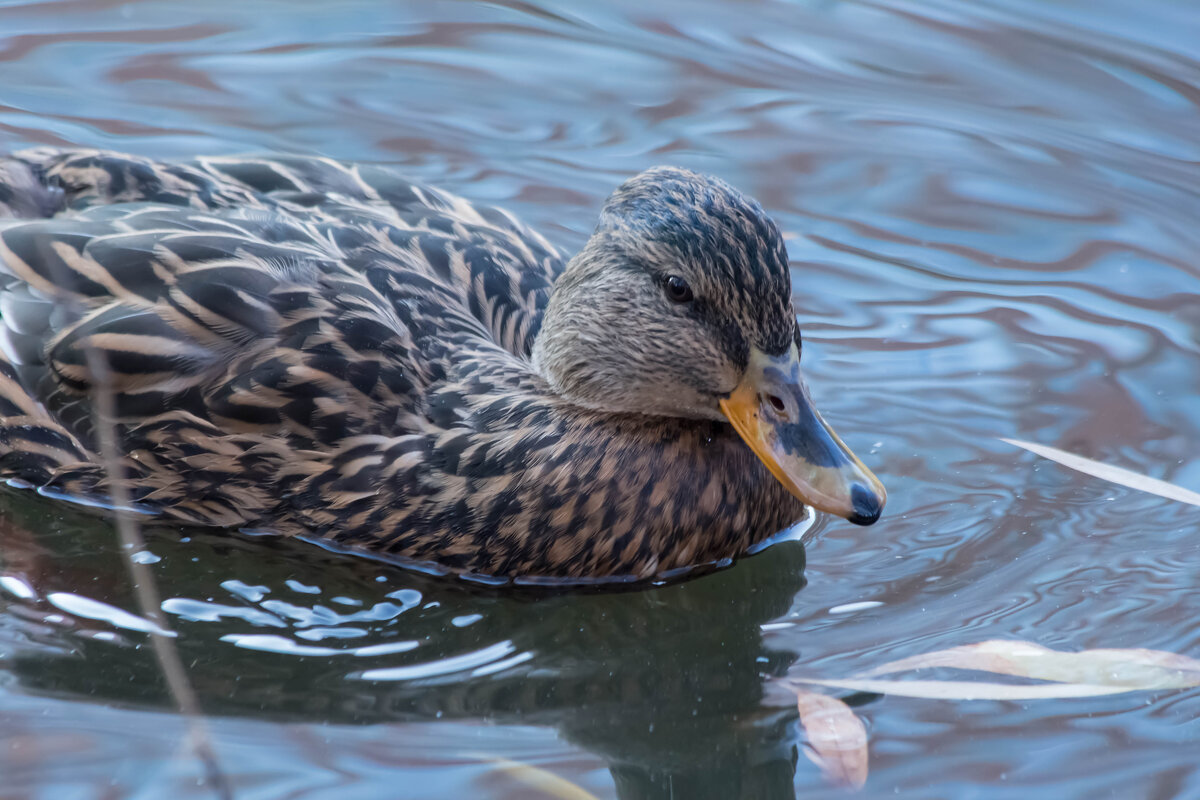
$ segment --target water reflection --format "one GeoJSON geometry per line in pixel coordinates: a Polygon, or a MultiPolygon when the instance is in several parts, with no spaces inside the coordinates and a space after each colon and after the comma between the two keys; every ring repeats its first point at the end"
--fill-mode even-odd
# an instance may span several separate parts
{"type": "MultiPolygon", "coordinates": [[[[765,647],[760,626],[787,613],[804,582],[804,546],[785,541],[737,568],[680,584],[640,591],[560,594],[503,591],[471,586],[332,554],[302,543],[196,534],[181,542],[178,531],[149,529],[147,550],[178,636],[175,641],[207,714],[292,723],[363,725],[460,721],[551,726],[569,741],[604,759],[620,798],[791,798],[797,748],[794,708],[763,703],[765,678],[785,671],[795,654],[765,647]]],[[[159,710],[171,707],[152,655],[145,642],[113,532],[85,514],[67,513],[49,521],[26,511],[21,493],[5,494],[0,516],[9,521],[0,544],[2,571],[25,588],[9,599],[9,668],[21,691],[90,703],[159,710]]]]}

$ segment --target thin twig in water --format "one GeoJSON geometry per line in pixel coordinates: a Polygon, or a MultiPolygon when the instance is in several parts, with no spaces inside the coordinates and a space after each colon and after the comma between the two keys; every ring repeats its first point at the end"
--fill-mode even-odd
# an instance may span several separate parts
{"type": "Polygon", "coordinates": [[[87,357],[89,368],[97,386],[95,410],[98,445],[110,482],[110,501],[113,506],[114,520],[125,554],[125,559],[141,613],[157,625],[159,630],[148,633],[155,654],[170,692],[186,721],[190,746],[203,766],[205,780],[220,800],[233,800],[232,787],[222,770],[208,730],[207,722],[174,642],[173,633],[166,617],[161,611],[161,602],[154,578],[148,567],[132,557],[146,548],[139,526],[131,509],[131,500],[123,472],[115,436],[116,412],[110,369],[107,360],[89,348],[87,357]]]}

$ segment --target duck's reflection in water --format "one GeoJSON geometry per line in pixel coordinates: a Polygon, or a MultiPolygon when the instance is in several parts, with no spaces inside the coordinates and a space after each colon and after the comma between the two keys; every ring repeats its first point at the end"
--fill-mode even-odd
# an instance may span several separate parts
{"type": "MultiPolygon", "coordinates": [[[[795,707],[764,703],[764,681],[785,670],[796,654],[771,651],[764,646],[760,626],[786,613],[803,584],[804,548],[788,541],[722,571],[673,585],[620,592],[540,592],[482,589],[351,558],[333,557],[299,543],[197,534],[184,541],[177,531],[147,531],[150,549],[160,560],[153,566],[178,635],[175,641],[206,713],[281,722],[374,725],[452,720],[554,727],[569,741],[605,759],[621,798],[791,798],[798,746],[795,707]]],[[[106,528],[84,517],[82,522],[58,519],[48,525],[17,519],[0,538],[4,572],[21,574],[40,598],[6,612],[12,619],[30,618],[50,592],[72,592],[125,609],[135,609],[119,550],[106,528]]],[[[7,665],[23,692],[144,708],[170,706],[149,648],[124,648],[82,635],[87,626],[106,627],[105,622],[81,620],[67,635],[77,656],[63,659],[60,648],[30,646],[7,665]]],[[[5,497],[3,512],[24,504],[5,497]]],[[[119,632],[134,643],[145,634],[119,632]]]]}

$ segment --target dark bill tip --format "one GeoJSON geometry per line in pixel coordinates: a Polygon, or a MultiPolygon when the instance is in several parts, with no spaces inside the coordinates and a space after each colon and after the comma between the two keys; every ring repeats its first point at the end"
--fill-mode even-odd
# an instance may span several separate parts
{"type": "Polygon", "coordinates": [[[750,363],[740,383],[719,405],[738,433],[780,483],[802,502],[820,511],[831,513],[860,525],[871,525],[879,519],[887,498],[886,490],[876,477],[857,459],[815,409],[801,376],[796,348],[780,356],[769,356],[752,348],[750,363]]]}
{"type": "Polygon", "coordinates": [[[878,520],[882,512],[883,504],[880,497],[862,484],[855,484],[851,490],[851,497],[853,512],[847,519],[852,523],[865,526],[870,525],[878,520]]]}

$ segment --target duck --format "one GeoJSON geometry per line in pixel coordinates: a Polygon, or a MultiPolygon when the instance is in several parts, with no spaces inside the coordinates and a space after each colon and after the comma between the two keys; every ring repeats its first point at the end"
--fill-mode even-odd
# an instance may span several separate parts
{"type": "Polygon", "coordinates": [[[799,366],[802,347],[784,238],[759,204],[720,179],[676,167],[654,167],[621,183],[604,203],[594,233],[570,259],[509,212],[408,180],[389,167],[313,156],[207,157],[171,162],[94,149],[34,148],[0,158],[0,479],[55,496],[132,508],[177,523],[311,538],[329,545],[464,576],[536,580],[651,580],[742,557],[814,509],[866,526],[880,518],[887,491],[817,412],[799,366]]]}

